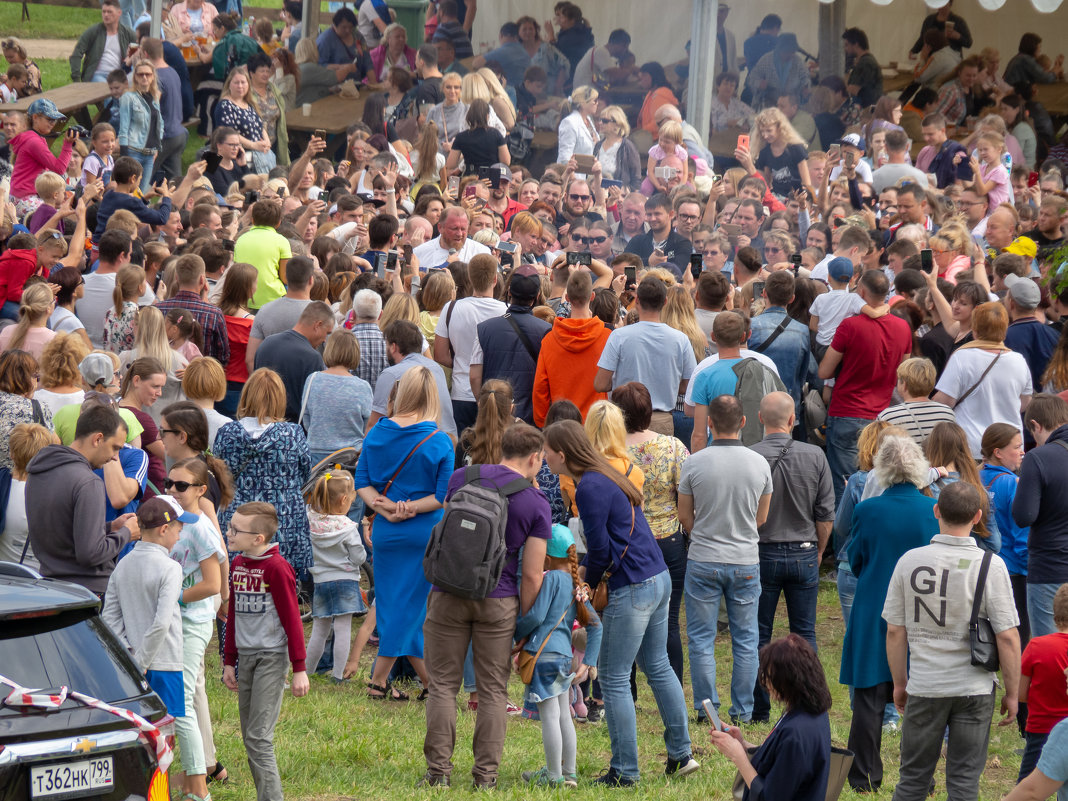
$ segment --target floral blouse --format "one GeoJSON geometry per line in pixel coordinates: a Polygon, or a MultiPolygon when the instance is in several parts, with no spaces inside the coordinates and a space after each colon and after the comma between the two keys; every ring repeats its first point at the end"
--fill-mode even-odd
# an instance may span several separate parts
{"type": "Polygon", "coordinates": [[[256,95],[256,104],[261,122],[268,134],[272,147],[275,143],[277,134],[277,123],[281,113],[278,104],[272,91],[268,88],[264,96],[256,95]]]}
{"type": "Polygon", "coordinates": [[[731,96],[728,105],[724,106],[717,96],[713,96],[711,100],[711,130],[716,131],[725,130],[728,126],[728,121],[740,121],[739,126],[747,129],[751,127],[755,116],[754,110],[736,97],[731,96]]]}
{"type": "Polygon", "coordinates": [[[228,99],[221,99],[217,105],[218,125],[233,127],[244,138],[254,142],[262,139],[263,131],[263,120],[252,107],[242,108],[228,99]]]}
{"type": "Polygon", "coordinates": [[[645,477],[643,510],[654,536],[659,539],[671,536],[679,530],[677,502],[677,491],[683,464],[690,454],[685,445],[673,436],[658,434],[654,439],[628,446],[628,451],[634,464],[641,469],[645,477]]]}
{"type": "Polygon", "coordinates": [[[135,322],[139,308],[137,303],[132,301],[124,301],[121,315],[116,315],[114,307],[109,308],[105,314],[103,340],[103,348],[117,354],[133,348],[135,336],[135,322]]]}

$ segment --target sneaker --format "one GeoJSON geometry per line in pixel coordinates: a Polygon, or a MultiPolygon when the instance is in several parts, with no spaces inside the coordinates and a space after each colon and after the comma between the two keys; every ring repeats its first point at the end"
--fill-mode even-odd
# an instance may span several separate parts
{"type": "Polygon", "coordinates": [[[632,787],[639,783],[637,779],[625,777],[619,774],[615,769],[610,767],[598,777],[592,781],[593,784],[608,787],[616,787],[620,788],[627,787],[632,787]]]}
{"type": "Polygon", "coordinates": [[[472,712],[476,712],[478,707],[478,701],[469,700],[467,703],[467,710],[472,712]]]}
{"type": "Polygon", "coordinates": [[[450,777],[446,775],[434,774],[428,770],[421,779],[417,781],[414,785],[416,789],[421,789],[437,787],[449,788],[450,784],[450,777]]]}
{"type": "Polygon", "coordinates": [[[587,722],[591,724],[597,724],[603,719],[604,713],[604,709],[603,704],[599,704],[589,703],[587,711],[587,722]]]}
{"type": "Polygon", "coordinates": [[[700,765],[691,755],[688,755],[679,760],[668,758],[666,765],[665,773],[668,777],[681,778],[690,774],[699,769],[700,765]]]}
{"type": "Polygon", "coordinates": [[[572,789],[576,789],[578,786],[577,778],[576,774],[572,773],[563,776],[562,780],[564,788],[572,789]]]}
{"type": "Polygon", "coordinates": [[[544,766],[535,771],[524,771],[521,775],[523,780],[530,783],[534,786],[543,787],[559,787],[564,785],[564,778],[553,779],[549,774],[548,769],[544,766]]]}
{"type": "Polygon", "coordinates": [[[509,701],[506,706],[506,712],[508,716],[514,716],[518,715],[522,713],[522,709],[509,701]]]}
{"type": "Polygon", "coordinates": [[[881,730],[884,735],[891,735],[899,733],[899,725],[895,722],[889,722],[882,724],[881,730]]]}

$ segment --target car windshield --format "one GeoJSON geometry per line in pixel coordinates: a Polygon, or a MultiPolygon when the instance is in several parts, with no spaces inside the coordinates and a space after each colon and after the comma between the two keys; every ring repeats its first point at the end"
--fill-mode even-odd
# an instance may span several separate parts
{"type": "MultiPolygon", "coordinates": [[[[97,616],[50,630],[42,630],[53,620],[58,623],[62,618],[47,620],[37,619],[10,626],[5,625],[0,632],[0,674],[27,688],[57,689],[62,686],[95,698],[112,703],[139,696],[145,693],[140,680],[121,658],[116,641],[97,616]]],[[[17,708],[0,706],[0,715],[21,714],[17,708]]]]}

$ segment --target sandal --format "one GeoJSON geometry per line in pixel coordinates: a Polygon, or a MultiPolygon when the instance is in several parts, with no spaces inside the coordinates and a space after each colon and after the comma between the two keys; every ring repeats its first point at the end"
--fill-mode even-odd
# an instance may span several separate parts
{"type": "Polygon", "coordinates": [[[393,701],[406,701],[410,700],[409,695],[391,685],[389,687],[390,692],[389,699],[393,701]]]}
{"type": "MultiPolygon", "coordinates": [[[[181,796],[181,801],[206,801],[205,799],[191,792],[188,792],[181,796]]],[[[208,794],[208,799],[210,799],[210,794],[208,794]]]]}
{"type": "Polygon", "coordinates": [[[423,688],[417,697],[417,701],[426,701],[429,695],[429,691],[428,688],[423,688]]]}
{"type": "Polygon", "coordinates": [[[375,700],[385,700],[390,689],[388,685],[383,686],[374,684],[373,682],[370,682],[366,685],[369,691],[367,694],[368,698],[375,700]]]}
{"type": "Polygon", "coordinates": [[[207,774],[206,780],[208,783],[217,782],[221,784],[228,783],[229,777],[225,767],[222,763],[217,761],[212,771],[207,774]]]}

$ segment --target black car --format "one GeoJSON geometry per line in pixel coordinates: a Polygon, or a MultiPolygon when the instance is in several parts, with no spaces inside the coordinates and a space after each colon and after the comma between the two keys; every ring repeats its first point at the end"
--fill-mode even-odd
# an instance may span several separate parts
{"type": "MultiPolygon", "coordinates": [[[[54,694],[61,686],[141,715],[173,738],[173,720],[134,662],[98,614],[99,599],[84,587],[45,578],[25,566],[0,561],[0,675],[24,687],[54,694]]],[[[152,801],[169,801],[169,784],[166,773],[158,770],[155,751],[145,746],[133,724],[110,712],[88,707],[69,699],[55,710],[15,706],[4,703],[12,688],[0,683],[0,801],[53,800],[91,797],[108,801],[138,797],[152,801]]]]}

